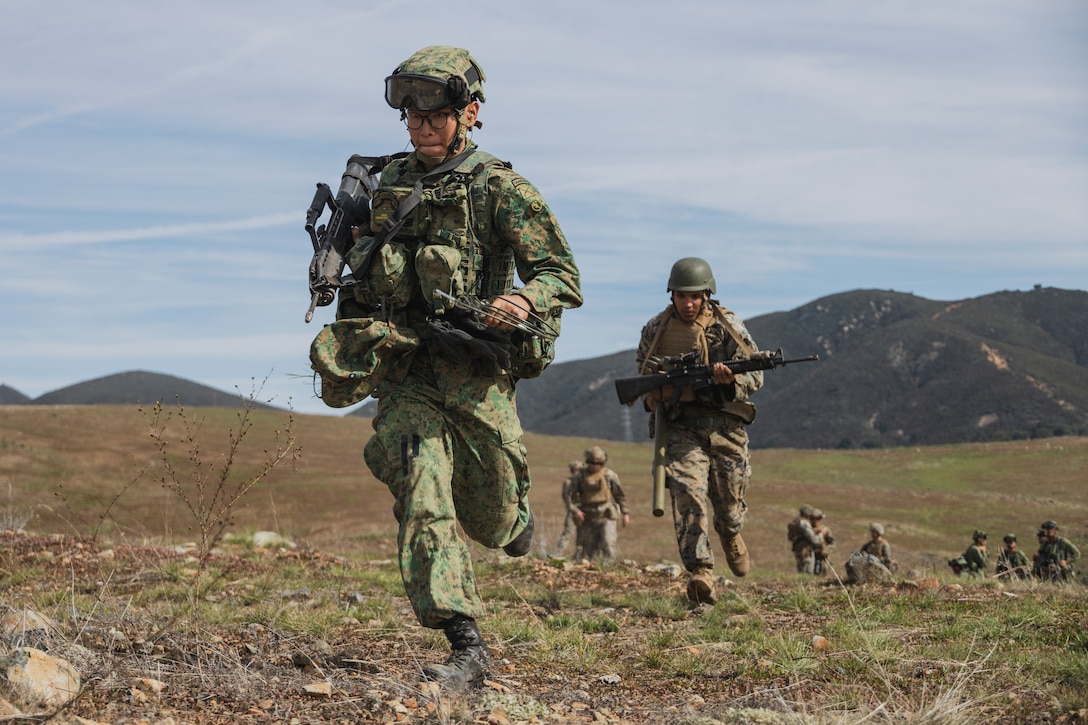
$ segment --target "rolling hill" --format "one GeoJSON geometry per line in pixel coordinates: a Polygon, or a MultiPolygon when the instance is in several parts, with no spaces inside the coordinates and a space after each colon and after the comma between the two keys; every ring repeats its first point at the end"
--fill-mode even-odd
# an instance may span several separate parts
{"type": "MultiPolygon", "coordinates": [[[[991,441],[1088,434],[1088,291],[1038,287],[1028,291],[1005,291],[954,302],[935,301],[896,291],[858,290],[828,296],[789,311],[759,316],[745,321],[756,342],[765,349],[783,348],[788,358],[818,354],[820,362],[767,371],[763,388],[754,396],[759,416],[749,429],[753,448],[861,448],[991,441]]],[[[614,379],[634,375],[634,348],[605,356],[555,364],[540,378],[519,382],[519,408],[524,429],[535,433],[638,442],[648,439],[648,416],[639,406],[621,406],[616,399],[614,379]]],[[[179,400],[187,406],[237,406],[240,396],[155,372],[127,372],[70,386],[31,400],[9,387],[0,385],[0,404],[129,404],[179,400]]],[[[373,415],[374,401],[369,401],[350,415],[373,415]]],[[[639,331],[631,330],[633,346],[639,331]]]]}

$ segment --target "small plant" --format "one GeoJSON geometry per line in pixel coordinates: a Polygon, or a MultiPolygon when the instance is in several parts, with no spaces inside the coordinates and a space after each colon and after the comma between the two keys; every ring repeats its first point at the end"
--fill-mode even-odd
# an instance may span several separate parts
{"type": "Polygon", "coordinates": [[[209,556],[233,521],[234,511],[245,495],[285,459],[295,462],[300,454],[293,428],[294,416],[289,413],[285,429],[274,431],[275,446],[264,451],[265,459],[256,472],[240,476],[235,470],[237,456],[253,427],[253,405],[263,386],[255,386],[248,396],[241,396],[242,406],[237,415],[238,427],[229,429],[227,447],[216,462],[210,463],[197,440],[206,418],[188,415],[181,403],[169,409],[158,400],[152,409],[149,423],[151,439],[155,442],[164,471],[158,478],[159,482],[180,500],[195,520],[198,537],[198,555],[201,571],[205,566],[209,556]],[[187,464],[176,464],[170,453],[174,444],[167,432],[173,424],[180,424],[183,431],[182,440],[187,452],[187,464]]]}

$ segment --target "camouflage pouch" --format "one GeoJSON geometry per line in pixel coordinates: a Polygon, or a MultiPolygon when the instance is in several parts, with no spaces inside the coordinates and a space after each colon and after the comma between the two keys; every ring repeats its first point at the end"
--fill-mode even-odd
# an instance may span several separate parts
{"type": "Polygon", "coordinates": [[[554,315],[546,317],[542,316],[547,324],[551,331],[547,334],[537,335],[530,335],[522,331],[516,330],[511,333],[511,338],[514,343],[515,349],[511,359],[510,371],[514,376],[524,379],[535,378],[541,375],[554,359],[555,353],[555,341],[559,335],[561,323],[561,310],[557,310],[554,315]]]}
{"type": "MultiPolygon", "coordinates": [[[[410,300],[417,286],[417,278],[412,262],[411,253],[402,242],[387,242],[377,250],[372,258],[367,273],[356,279],[356,283],[353,287],[355,299],[371,309],[381,306],[396,309],[405,306],[410,300]]],[[[358,243],[347,255],[346,262],[354,270],[357,264],[362,264],[370,246],[358,243]]],[[[370,244],[374,243],[371,237],[370,244]]]]}
{"type": "Polygon", "coordinates": [[[435,292],[440,291],[457,299],[464,295],[464,279],[460,268],[462,257],[461,252],[456,248],[439,244],[430,244],[420,248],[415,255],[414,269],[420,282],[423,298],[434,311],[441,313],[447,310],[452,304],[448,299],[437,296],[435,292]]]}
{"type": "Polygon", "coordinates": [[[320,397],[326,405],[336,408],[349,406],[368,397],[377,385],[384,382],[399,382],[404,376],[420,341],[415,332],[408,326],[398,327],[390,322],[369,318],[346,318],[326,325],[317,335],[311,344],[310,353],[311,366],[320,379],[320,397]]]}

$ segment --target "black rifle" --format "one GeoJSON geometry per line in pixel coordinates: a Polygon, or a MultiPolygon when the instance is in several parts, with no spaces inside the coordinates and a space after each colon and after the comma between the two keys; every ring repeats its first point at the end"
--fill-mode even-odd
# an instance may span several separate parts
{"type": "Polygon", "coordinates": [[[378,184],[379,174],[389,161],[403,154],[393,156],[369,157],[354,155],[348,160],[339,190],[334,198],[329,185],[317,182],[317,190],[307,211],[305,228],[312,240],[313,254],[309,267],[309,288],[312,298],[304,321],[310,322],[316,307],[329,305],[333,302],[338,288],[352,285],[356,281],[351,274],[343,274],[345,263],[343,255],[354,245],[351,231],[352,227],[368,223],[370,216],[369,203],[378,184]],[[314,227],[327,207],[331,214],[327,223],[314,227]]]}
{"type": "MultiPolygon", "coordinates": [[[[684,355],[665,358],[664,362],[672,368],[665,372],[615,379],[615,386],[620,403],[627,405],[653,390],[668,384],[675,385],[669,407],[675,407],[683,390],[689,386],[695,391],[717,385],[713,377],[712,366],[701,364],[699,352],[693,351],[684,355]]],[[[782,349],[774,351],[757,351],[748,358],[727,361],[723,364],[736,374],[762,370],[769,370],[789,364],[819,360],[817,355],[794,359],[784,359],[782,349]]]]}

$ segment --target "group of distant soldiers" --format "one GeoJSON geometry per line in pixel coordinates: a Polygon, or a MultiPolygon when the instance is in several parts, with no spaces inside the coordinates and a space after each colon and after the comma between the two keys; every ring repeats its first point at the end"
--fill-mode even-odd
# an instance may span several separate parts
{"type": "MultiPolygon", "coordinates": [[[[1079,550],[1071,541],[1060,535],[1060,527],[1054,520],[1047,520],[1037,530],[1038,549],[1030,561],[1024,551],[1020,549],[1016,535],[1011,533],[1003,537],[1003,547],[998,553],[995,568],[997,577],[1014,577],[1022,579],[1036,578],[1041,580],[1060,581],[1072,580],[1075,575],[1075,562],[1080,556],[1079,550]]],[[[973,542],[963,554],[948,561],[948,565],[956,575],[964,575],[987,576],[989,568],[989,555],[986,547],[987,533],[981,529],[973,532],[973,542]]]]}
{"type": "MultiPolygon", "coordinates": [[[[1020,548],[1015,533],[1003,536],[1004,547],[997,554],[995,568],[997,577],[1059,581],[1073,580],[1075,573],[1075,561],[1081,556],[1077,546],[1061,535],[1059,524],[1049,519],[1037,530],[1038,550],[1031,558],[1020,548]]],[[[807,504],[800,507],[798,516],[788,523],[787,536],[795,560],[798,573],[819,575],[827,572],[826,562],[836,539],[825,522],[824,512],[807,504]]],[[[870,540],[851,553],[845,565],[847,583],[889,580],[897,566],[891,555],[891,546],[884,537],[885,529],[881,523],[873,522],[869,524],[870,540]]],[[[973,542],[962,555],[950,559],[947,564],[957,576],[962,574],[984,576],[989,572],[990,558],[986,548],[987,532],[977,529],[973,535],[973,542]]]]}
{"type": "MultiPolygon", "coordinates": [[[[800,507],[798,515],[787,525],[787,538],[796,561],[797,573],[819,575],[827,572],[827,561],[836,539],[824,520],[825,516],[822,510],[806,504],[800,507]]],[[[858,551],[852,552],[845,565],[846,583],[859,583],[890,580],[897,565],[892,558],[890,543],[884,538],[885,528],[880,522],[870,522],[869,527],[870,539],[862,544],[858,551]]]]}

